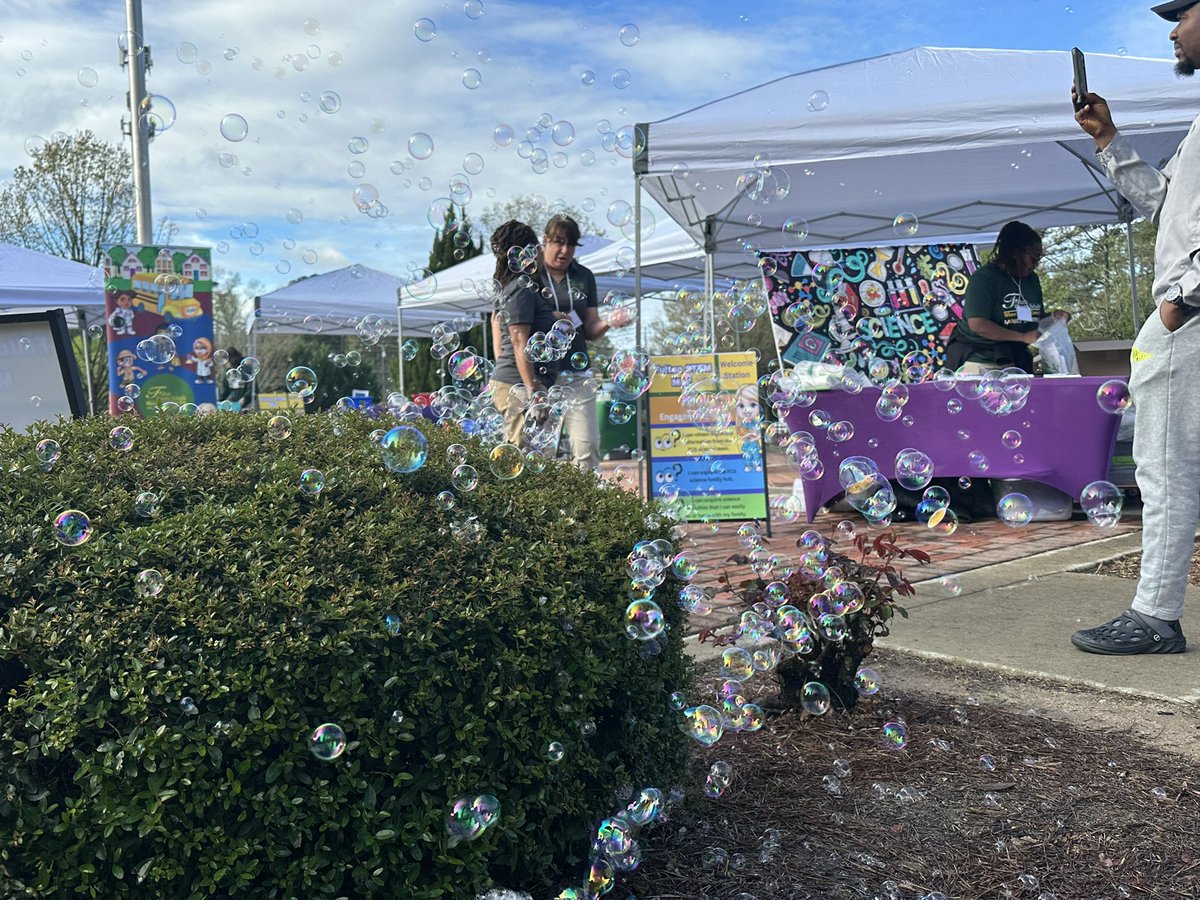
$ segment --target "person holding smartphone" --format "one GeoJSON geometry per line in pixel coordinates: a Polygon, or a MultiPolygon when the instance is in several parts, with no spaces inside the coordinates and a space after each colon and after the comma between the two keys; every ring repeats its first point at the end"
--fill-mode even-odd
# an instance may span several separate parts
{"type": "MultiPolygon", "coordinates": [[[[1140,329],[1131,353],[1130,391],[1138,412],[1133,445],[1137,482],[1143,501],[1142,561],[1137,591],[1129,609],[1104,624],[1075,632],[1071,643],[1086,652],[1114,655],[1185,652],[1186,642],[1180,623],[1200,509],[1200,395],[1196,385],[1200,366],[1200,256],[1200,137],[1195,123],[1161,172],[1142,160],[1116,128],[1108,104],[1100,94],[1076,88],[1071,91],[1076,121],[1095,140],[1097,157],[1113,184],[1140,213],[1157,225],[1153,295],[1158,305],[1140,329]]],[[[1174,44],[1177,74],[1191,77],[1200,66],[1200,1],[1175,0],[1152,6],[1152,11],[1173,24],[1169,39],[1174,44]]]]}

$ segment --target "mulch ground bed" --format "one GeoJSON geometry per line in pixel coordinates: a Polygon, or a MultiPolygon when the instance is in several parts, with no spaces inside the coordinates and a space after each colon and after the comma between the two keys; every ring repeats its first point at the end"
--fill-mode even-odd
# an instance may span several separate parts
{"type": "Polygon", "coordinates": [[[727,735],[712,748],[697,748],[684,798],[669,810],[667,821],[642,834],[644,860],[639,870],[621,878],[613,896],[666,900],[771,900],[775,898],[861,898],[951,900],[1016,897],[1034,900],[1088,900],[1092,898],[1195,898],[1200,896],[1200,772],[1127,734],[1084,730],[1042,718],[938,696],[866,700],[855,712],[814,717],[797,711],[772,715],[759,733],[727,735]],[[732,785],[716,801],[704,797],[700,789],[710,766],[719,759],[733,765],[732,785]],[[887,749],[881,737],[885,722],[904,722],[910,739],[905,750],[887,749]]]}
{"type": "MultiPolygon", "coordinates": [[[[1134,579],[1138,578],[1141,561],[1141,553],[1136,553],[1100,564],[1093,570],[1092,574],[1106,575],[1134,579]]],[[[1200,586],[1200,553],[1200,541],[1198,541],[1197,546],[1193,553],[1189,578],[1189,583],[1195,586],[1200,586]]]]}

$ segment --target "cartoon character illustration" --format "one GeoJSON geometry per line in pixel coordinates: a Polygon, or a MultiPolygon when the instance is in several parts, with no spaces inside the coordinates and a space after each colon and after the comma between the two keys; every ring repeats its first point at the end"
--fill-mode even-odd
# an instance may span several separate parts
{"type": "Polygon", "coordinates": [[[196,384],[208,384],[215,383],[214,374],[213,345],[207,337],[199,337],[193,342],[192,353],[186,359],[187,363],[194,366],[196,375],[196,384]]]}
{"type": "Polygon", "coordinates": [[[123,350],[118,353],[116,361],[116,371],[122,388],[130,384],[135,383],[138,378],[143,378],[148,374],[147,370],[136,365],[136,356],[132,350],[123,350]]]}
{"type": "Polygon", "coordinates": [[[135,316],[135,312],[132,308],[132,296],[127,293],[120,293],[115,302],[117,307],[108,319],[115,335],[124,335],[133,336],[135,333],[133,328],[135,316]]]}

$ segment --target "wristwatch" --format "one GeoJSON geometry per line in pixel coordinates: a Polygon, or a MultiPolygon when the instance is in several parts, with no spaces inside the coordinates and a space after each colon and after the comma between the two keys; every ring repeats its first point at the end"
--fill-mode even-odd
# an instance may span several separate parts
{"type": "Polygon", "coordinates": [[[1184,294],[1182,286],[1177,283],[1169,288],[1164,296],[1164,301],[1178,307],[1184,307],[1184,294]]]}

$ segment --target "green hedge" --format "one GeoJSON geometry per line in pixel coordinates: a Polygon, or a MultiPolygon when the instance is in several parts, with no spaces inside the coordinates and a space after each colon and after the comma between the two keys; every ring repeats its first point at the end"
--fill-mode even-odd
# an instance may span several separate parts
{"type": "MultiPolygon", "coordinates": [[[[667,630],[654,646],[626,639],[622,619],[628,585],[625,559],[636,540],[666,537],[669,527],[636,498],[561,464],[505,482],[490,474],[485,450],[455,430],[426,425],[430,460],[411,475],[387,472],[369,433],[385,424],[362,416],[296,416],[290,438],[271,440],[265,414],[134,420],[135,446],[125,453],[110,448],[107,418],[44,426],[34,435],[0,434],[0,878],[6,897],[467,897],[494,882],[533,889],[558,876],[575,882],[596,820],[611,811],[614,789],[666,785],[683,772],[687,749],[666,699],[690,678],[679,627],[667,630]],[[503,806],[497,824],[475,840],[450,847],[444,816],[457,796],[494,794],[503,806]],[[447,446],[462,441],[481,479],[448,513],[435,500],[450,484],[447,446]],[[336,762],[321,762],[308,751],[309,733],[324,721],[341,725],[350,745],[336,762]],[[70,507],[89,514],[95,534],[80,546],[64,547],[53,536],[53,519],[70,507]],[[145,568],[161,571],[166,585],[157,597],[138,597],[134,579],[145,568]],[[325,488],[314,497],[297,490],[300,471],[312,467],[325,472],[325,488]],[[63,455],[47,472],[34,446],[43,437],[59,441],[63,455]],[[152,520],[134,511],[143,491],[159,493],[162,509],[152,520]],[[553,740],[566,746],[560,763],[546,758],[553,740]]],[[[676,604],[662,603],[669,624],[681,623],[676,604]]],[[[659,596],[678,592],[669,580],[659,596]]]]}

